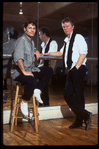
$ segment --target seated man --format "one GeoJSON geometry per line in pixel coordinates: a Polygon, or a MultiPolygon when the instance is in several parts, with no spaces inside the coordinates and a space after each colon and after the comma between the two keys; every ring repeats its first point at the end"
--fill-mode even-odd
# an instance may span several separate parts
{"type": "Polygon", "coordinates": [[[14,80],[21,82],[24,86],[24,93],[22,96],[22,100],[20,108],[21,108],[22,113],[26,116],[28,116],[28,102],[26,101],[29,101],[33,94],[33,90],[34,91],[34,95],[39,103],[43,103],[43,102],[40,96],[45,87],[47,87],[50,80],[52,76],[53,72],[52,68],[48,67],[44,66],[46,67],[39,68],[35,67],[35,56],[36,54],[37,59],[39,59],[40,55],[38,51],[36,49],[34,45],[34,40],[33,42],[32,38],[35,34],[36,30],[36,26],[34,22],[30,21],[29,21],[25,23],[23,27],[25,33],[19,38],[18,39],[16,42],[14,54],[14,63],[13,67],[11,71],[11,75],[14,80]],[[39,81],[36,80],[38,79],[39,81]],[[35,52],[35,55],[34,54],[35,52]]]}

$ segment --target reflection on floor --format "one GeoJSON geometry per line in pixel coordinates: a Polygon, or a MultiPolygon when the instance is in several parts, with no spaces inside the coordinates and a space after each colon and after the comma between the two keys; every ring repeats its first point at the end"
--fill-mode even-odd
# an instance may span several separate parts
{"type": "MultiPolygon", "coordinates": [[[[64,85],[59,84],[61,85],[60,86],[56,84],[57,85],[53,84],[55,85],[50,84],[49,87],[49,102],[50,106],[63,105],[67,105],[67,104],[64,99],[64,85]]],[[[96,86],[92,86],[94,87],[88,86],[86,84],[84,93],[85,95],[85,103],[94,103],[98,102],[98,87],[96,86]]],[[[3,99],[5,102],[3,102],[3,109],[9,109],[11,104],[10,101],[10,97],[8,92],[6,91],[8,90],[4,90],[3,93],[3,99]],[[9,102],[6,102],[7,100],[9,102]]],[[[14,87],[13,94],[13,103],[14,101],[15,93],[15,89],[14,87]]],[[[8,87],[9,89],[9,86],[8,87]]]]}
{"type": "MultiPolygon", "coordinates": [[[[49,86],[49,91],[50,105],[67,105],[67,104],[64,99],[64,86],[59,86],[61,87],[57,86],[49,86]]],[[[85,98],[85,103],[93,103],[98,102],[98,87],[97,86],[93,86],[91,89],[91,86],[85,86],[84,92],[85,98]]]]}
{"type": "Polygon", "coordinates": [[[83,126],[72,130],[68,128],[74,121],[75,119],[75,117],[67,118],[63,119],[45,120],[40,121],[39,126],[39,133],[35,133],[34,126],[33,128],[34,124],[33,121],[31,124],[30,122],[26,123],[27,122],[22,123],[18,123],[18,124],[15,128],[13,133],[10,132],[10,126],[9,124],[3,125],[3,137],[1,137],[3,145],[9,146],[13,145],[14,146],[39,146],[44,145],[42,146],[56,145],[54,146],[61,145],[98,145],[98,115],[93,115],[92,117],[91,128],[87,131],[85,131],[85,124],[83,124],[83,126]]]}

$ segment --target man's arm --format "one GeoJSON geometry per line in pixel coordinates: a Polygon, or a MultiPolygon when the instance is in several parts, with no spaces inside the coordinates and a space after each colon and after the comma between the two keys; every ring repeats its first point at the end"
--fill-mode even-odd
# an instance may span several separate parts
{"type": "Polygon", "coordinates": [[[48,56],[52,56],[61,57],[63,54],[59,51],[57,52],[53,52],[45,53],[44,55],[48,56]]]}
{"type": "Polygon", "coordinates": [[[33,55],[37,55],[36,56],[37,61],[39,59],[41,55],[39,51],[37,49],[35,53],[33,53],[33,55]]]}
{"type": "Polygon", "coordinates": [[[77,44],[77,46],[79,50],[79,53],[80,55],[76,64],[76,69],[78,65],[78,70],[79,68],[82,64],[84,62],[84,58],[85,59],[88,52],[87,44],[83,36],[79,34],[75,37],[75,41],[77,44]]]}
{"type": "Polygon", "coordinates": [[[18,65],[23,74],[27,76],[33,76],[34,78],[34,75],[30,72],[28,72],[26,71],[24,66],[22,58],[21,60],[20,58],[17,62],[18,65]]]}
{"type": "Polygon", "coordinates": [[[78,70],[79,68],[82,64],[85,58],[86,58],[86,54],[81,54],[79,57],[78,62],[77,60],[76,66],[78,66],[78,68],[76,67],[78,70]]]}

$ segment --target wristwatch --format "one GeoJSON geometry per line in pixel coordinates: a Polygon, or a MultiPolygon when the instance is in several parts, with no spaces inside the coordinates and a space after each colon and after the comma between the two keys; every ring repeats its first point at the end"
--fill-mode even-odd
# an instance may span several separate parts
{"type": "Polygon", "coordinates": [[[76,68],[79,69],[79,67],[80,66],[76,65],[76,68]]]}

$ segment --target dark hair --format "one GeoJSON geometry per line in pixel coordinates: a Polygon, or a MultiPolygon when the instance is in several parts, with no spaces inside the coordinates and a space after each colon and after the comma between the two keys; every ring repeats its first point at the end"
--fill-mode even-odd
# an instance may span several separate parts
{"type": "Polygon", "coordinates": [[[41,30],[43,34],[45,33],[47,37],[50,37],[51,35],[49,28],[45,27],[43,27],[39,29],[39,33],[41,30]]]}
{"type": "Polygon", "coordinates": [[[67,18],[65,18],[61,21],[61,25],[62,24],[66,22],[70,22],[72,26],[74,25],[73,20],[72,22],[72,18],[71,20],[68,16],[67,18]]]}
{"type": "Polygon", "coordinates": [[[23,28],[24,26],[25,28],[29,25],[27,24],[33,24],[33,26],[36,26],[36,23],[32,21],[28,20],[30,21],[25,22],[25,24],[23,24],[23,28]]]}

